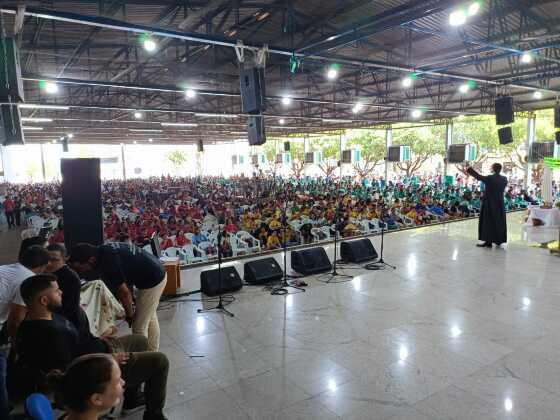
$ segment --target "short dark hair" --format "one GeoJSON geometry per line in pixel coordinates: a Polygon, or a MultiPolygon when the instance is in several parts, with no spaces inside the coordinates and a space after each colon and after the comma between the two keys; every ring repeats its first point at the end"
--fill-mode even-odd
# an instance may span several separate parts
{"type": "Polygon", "coordinates": [[[493,172],[497,174],[501,173],[502,169],[502,165],[499,163],[494,163],[492,166],[492,168],[493,172]]]}
{"type": "Polygon", "coordinates": [[[32,269],[43,266],[48,264],[50,260],[50,257],[46,249],[39,245],[33,245],[24,250],[22,254],[20,259],[20,263],[27,268],[32,270],[32,269]]]}
{"type": "Polygon", "coordinates": [[[49,289],[52,285],[52,281],[57,282],[57,277],[52,274],[41,274],[30,277],[23,281],[20,287],[20,293],[24,302],[26,306],[30,306],[38,295],[49,289]]]}
{"type": "Polygon", "coordinates": [[[64,258],[67,254],[65,245],[61,243],[54,243],[47,246],[47,251],[51,251],[60,252],[63,257],[64,255],[64,258]]]}
{"type": "Polygon", "coordinates": [[[54,371],[48,375],[49,382],[53,385],[55,389],[56,398],[65,408],[81,413],[88,409],[88,401],[93,394],[99,393],[103,393],[111,380],[113,366],[115,362],[111,355],[105,354],[89,354],[76,359],[67,367],[65,372],[54,371]]]}
{"type": "Polygon", "coordinates": [[[70,262],[85,263],[92,257],[96,257],[98,253],[97,247],[91,244],[87,243],[79,243],[72,247],[70,253],[70,262]]]}
{"type": "Polygon", "coordinates": [[[32,246],[36,245],[43,246],[47,241],[44,237],[40,236],[36,236],[32,237],[23,239],[20,245],[20,247],[18,255],[18,260],[21,263],[22,256],[25,250],[32,246]]]}

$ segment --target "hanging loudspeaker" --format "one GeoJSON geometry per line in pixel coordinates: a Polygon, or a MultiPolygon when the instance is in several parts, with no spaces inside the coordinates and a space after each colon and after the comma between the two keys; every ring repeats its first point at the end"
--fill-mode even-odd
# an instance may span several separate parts
{"type": "Polygon", "coordinates": [[[510,96],[504,96],[506,97],[501,97],[495,100],[496,125],[503,125],[513,123],[514,121],[513,98],[510,96]]]}
{"type": "Polygon", "coordinates": [[[203,152],[204,150],[203,141],[200,139],[199,139],[197,144],[197,148],[198,152],[203,152]]]}

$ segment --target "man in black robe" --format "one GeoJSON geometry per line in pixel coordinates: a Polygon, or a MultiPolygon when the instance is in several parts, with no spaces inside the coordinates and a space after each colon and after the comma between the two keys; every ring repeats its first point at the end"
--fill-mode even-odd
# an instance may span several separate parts
{"type": "Polygon", "coordinates": [[[507,185],[507,178],[501,175],[502,165],[497,162],[491,166],[493,174],[488,176],[482,176],[471,167],[468,168],[467,173],[476,179],[484,183],[484,190],[483,194],[479,220],[479,240],[484,241],[476,246],[491,248],[493,243],[499,246],[503,243],[507,242],[507,230],[504,197],[504,192],[507,185]]]}

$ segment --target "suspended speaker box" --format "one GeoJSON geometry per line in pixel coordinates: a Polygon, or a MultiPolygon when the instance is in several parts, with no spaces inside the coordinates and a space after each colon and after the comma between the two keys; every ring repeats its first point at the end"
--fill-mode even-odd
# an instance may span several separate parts
{"type": "Polygon", "coordinates": [[[378,255],[371,241],[366,238],[350,241],[345,241],[341,242],[340,247],[340,252],[342,260],[353,263],[358,263],[371,260],[377,259],[378,255]]]}
{"type": "Polygon", "coordinates": [[[291,265],[293,270],[298,273],[305,275],[327,272],[332,269],[331,263],[323,247],[317,247],[308,249],[293,251],[291,253],[291,265]]]}
{"type": "Polygon", "coordinates": [[[512,132],[511,127],[505,127],[498,130],[498,135],[500,144],[503,145],[509,144],[513,142],[512,132]]]}
{"type": "Polygon", "coordinates": [[[0,143],[4,146],[23,144],[25,143],[21,120],[21,117],[19,109],[16,105],[0,105],[0,143]]]}
{"type": "Polygon", "coordinates": [[[560,128],[560,106],[556,106],[554,109],[554,124],[555,128],[560,128]]]}
{"type": "Polygon", "coordinates": [[[264,68],[260,67],[254,67],[246,69],[242,68],[240,72],[240,88],[242,100],[242,108],[244,113],[255,114],[259,114],[266,110],[265,78],[264,73],[264,68]]]}
{"type": "Polygon", "coordinates": [[[14,38],[5,38],[0,35],[0,101],[5,102],[10,98],[10,102],[24,102],[24,94],[23,81],[21,75],[21,71],[19,51],[14,38]]]}
{"type": "Polygon", "coordinates": [[[265,284],[271,282],[280,280],[283,276],[283,272],[281,268],[274,258],[273,257],[251,261],[244,264],[244,280],[250,284],[265,284]]]}
{"type": "Polygon", "coordinates": [[[509,124],[514,122],[514,118],[513,99],[511,96],[504,96],[506,97],[501,97],[495,100],[495,104],[496,124],[501,125],[509,124]]]}
{"type": "Polygon", "coordinates": [[[231,293],[240,290],[242,287],[242,280],[234,266],[228,266],[226,267],[221,267],[221,270],[216,269],[204,271],[200,273],[201,289],[202,293],[208,296],[214,296],[226,293],[231,293]],[[220,273],[221,275],[221,282],[220,279],[220,273]]]}
{"type": "Polygon", "coordinates": [[[264,122],[264,118],[261,116],[250,116],[248,119],[248,140],[250,145],[261,145],[266,142],[266,138],[264,122]]]}

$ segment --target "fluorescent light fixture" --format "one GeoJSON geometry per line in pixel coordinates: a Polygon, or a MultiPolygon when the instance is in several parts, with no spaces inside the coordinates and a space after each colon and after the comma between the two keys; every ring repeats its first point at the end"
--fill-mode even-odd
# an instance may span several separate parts
{"type": "Polygon", "coordinates": [[[164,130],[158,129],[139,129],[129,128],[128,130],[132,132],[161,132],[164,130]]]}
{"type": "Polygon", "coordinates": [[[532,54],[529,52],[524,52],[521,56],[521,62],[525,64],[528,64],[532,62],[533,60],[532,54]]]}
{"type": "Polygon", "coordinates": [[[332,123],[352,123],[352,120],[336,119],[329,119],[323,118],[322,120],[323,122],[332,123]]]}
{"type": "Polygon", "coordinates": [[[471,3],[468,8],[467,11],[467,15],[470,17],[475,15],[479,12],[480,8],[480,2],[478,1],[474,1],[476,2],[471,3]]]}
{"type": "Polygon", "coordinates": [[[281,125],[285,124],[285,119],[281,118],[279,121],[279,122],[281,125]]]}
{"type": "Polygon", "coordinates": [[[141,119],[143,115],[141,112],[136,112],[135,111],[134,116],[136,119],[141,119]]]}
{"type": "Polygon", "coordinates": [[[181,123],[179,122],[175,123],[171,123],[163,122],[162,121],[161,126],[168,127],[196,127],[199,125],[195,123],[181,123]]]}
{"type": "Polygon", "coordinates": [[[21,118],[22,122],[34,122],[38,123],[45,122],[51,122],[54,120],[50,118],[41,118],[27,117],[23,117],[21,118]]]}
{"type": "Polygon", "coordinates": [[[226,118],[237,118],[237,115],[235,114],[228,114],[208,113],[195,113],[195,116],[200,117],[207,117],[226,118]]]}
{"type": "Polygon", "coordinates": [[[23,126],[22,128],[23,130],[34,131],[42,131],[43,129],[43,127],[27,126],[23,126]]]}
{"type": "Polygon", "coordinates": [[[418,119],[419,118],[422,116],[422,111],[419,109],[413,109],[411,113],[412,118],[418,119]]]}
{"type": "Polygon", "coordinates": [[[287,106],[291,104],[292,100],[290,97],[283,97],[282,100],[282,104],[285,106],[287,106]]]}
{"type": "Polygon", "coordinates": [[[405,88],[410,88],[413,84],[413,80],[410,76],[406,76],[408,77],[403,78],[401,82],[402,87],[405,88]]]}
{"type": "Polygon", "coordinates": [[[39,104],[34,104],[28,103],[30,104],[19,104],[18,107],[22,109],[41,109],[60,110],[68,110],[69,108],[70,107],[66,106],[39,104]]]}
{"type": "Polygon", "coordinates": [[[470,87],[468,83],[464,83],[459,86],[459,92],[463,94],[467,94],[470,89],[470,87]]]}
{"type": "Polygon", "coordinates": [[[43,86],[46,93],[50,94],[54,94],[58,93],[59,89],[57,84],[53,82],[47,82],[49,81],[45,82],[43,86]]]}
{"type": "Polygon", "coordinates": [[[533,98],[537,100],[543,99],[542,98],[542,92],[538,91],[535,91],[533,94],[533,98]]]}
{"type": "Polygon", "coordinates": [[[450,25],[455,27],[460,26],[466,23],[467,17],[467,15],[463,9],[459,9],[450,13],[449,18],[449,23],[450,25]]]}
{"type": "Polygon", "coordinates": [[[355,104],[352,110],[353,113],[355,114],[360,112],[363,108],[363,104],[358,102],[358,103],[355,104]]]}
{"type": "Polygon", "coordinates": [[[185,93],[186,98],[191,99],[195,97],[196,97],[197,94],[195,90],[191,89],[187,89],[185,93]]]}
{"type": "Polygon", "coordinates": [[[152,38],[148,37],[143,41],[143,46],[145,50],[149,52],[153,52],[156,50],[157,46],[156,42],[152,39],[152,38]]]}

